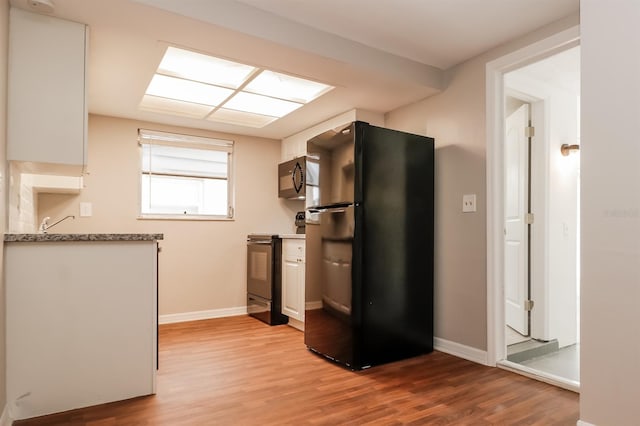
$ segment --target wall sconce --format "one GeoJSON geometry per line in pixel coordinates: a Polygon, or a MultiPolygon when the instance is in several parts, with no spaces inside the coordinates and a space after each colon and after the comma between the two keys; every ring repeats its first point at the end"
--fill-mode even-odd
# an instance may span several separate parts
{"type": "Polygon", "coordinates": [[[562,144],[561,149],[561,153],[563,156],[567,156],[573,151],[579,151],[580,147],[580,145],[576,144],[568,145],[570,144],[562,144]]]}

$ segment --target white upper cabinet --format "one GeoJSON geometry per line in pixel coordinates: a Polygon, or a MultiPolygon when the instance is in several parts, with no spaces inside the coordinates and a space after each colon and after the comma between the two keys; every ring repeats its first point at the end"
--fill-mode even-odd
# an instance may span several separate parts
{"type": "Polygon", "coordinates": [[[359,110],[353,109],[323,122],[317,124],[300,132],[283,139],[281,142],[281,161],[287,161],[297,157],[306,155],[307,143],[308,140],[328,130],[341,128],[346,126],[353,121],[360,120],[376,126],[384,126],[384,115],[379,113],[372,112],[364,110],[359,110]]]}
{"type": "Polygon", "coordinates": [[[281,146],[281,161],[287,161],[299,157],[306,155],[306,140],[298,138],[299,139],[293,139],[283,140],[281,146]]]}
{"type": "Polygon", "coordinates": [[[8,112],[8,139],[7,156],[9,160],[84,166],[86,162],[86,145],[87,117],[85,81],[86,67],[87,25],[11,8],[9,31],[8,112]]]}

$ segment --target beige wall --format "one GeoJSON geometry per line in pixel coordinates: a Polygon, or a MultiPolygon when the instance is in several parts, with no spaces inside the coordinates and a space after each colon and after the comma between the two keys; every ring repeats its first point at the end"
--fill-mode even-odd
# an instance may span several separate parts
{"type": "MultiPolygon", "coordinates": [[[[6,167],[6,129],[7,81],[8,37],[8,18],[9,0],[0,0],[0,213],[0,234],[4,236],[6,225],[6,200],[7,196],[6,167]]],[[[0,412],[4,408],[6,401],[5,387],[6,382],[5,369],[5,320],[4,279],[0,277],[0,412]]],[[[0,262],[0,276],[4,277],[2,261],[0,262]]],[[[0,245],[0,259],[3,258],[3,245],[0,245]]]]}
{"type": "Polygon", "coordinates": [[[392,112],[385,117],[387,127],[433,137],[436,143],[435,166],[435,239],[434,314],[435,336],[486,351],[486,272],[485,157],[484,60],[473,60],[452,71],[450,84],[444,92],[413,105],[392,112]],[[462,213],[462,194],[477,194],[477,213],[462,213]]]}
{"type": "Polygon", "coordinates": [[[246,306],[246,235],[253,232],[290,233],[294,231],[294,211],[289,203],[277,198],[277,164],[280,158],[280,141],[180,128],[103,116],[89,115],[89,145],[88,174],[85,178],[86,188],[78,195],[39,194],[37,222],[50,215],[52,222],[66,215],[76,215],[76,220],[68,220],[55,227],[51,232],[163,233],[165,239],[161,242],[159,286],[160,314],[168,314],[241,307],[246,306]],[[140,127],[150,129],[235,140],[235,221],[225,221],[138,220],[139,162],[137,131],[140,127]],[[78,217],[80,201],[92,203],[93,217],[78,217]]]}
{"type": "Polygon", "coordinates": [[[638,334],[640,285],[640,146],[638,139],[640,132],[640,105],[637,100],[640,93],[640,3],[636,0],[614,0],[608,3],[597,0],[581,0],[582,87],[581,128],[581,365],[580,417],[582,421],[601,426],[610,425],[638,425],[638,385],[640,378],[640,339],[638,334]]]}
{"type": "Polygon", "coordinates": [[[434,137],[436,142],[435,235],[435,336],[440,338],[483,350],[487,350],[486,249],[486,114],[485,101],[486,95],[485,68],[487,62],[514,51],[577,24],[579,17],[573,16],[552,24],[524,37],[492,50],[455,67],[447,72],[447,87],[443,92],[416,103],[388,113],[385,118],[386,127],[434,137]],[[462,213],[462,198],[464,194],[477,194],[477,213],[462,213]]]}

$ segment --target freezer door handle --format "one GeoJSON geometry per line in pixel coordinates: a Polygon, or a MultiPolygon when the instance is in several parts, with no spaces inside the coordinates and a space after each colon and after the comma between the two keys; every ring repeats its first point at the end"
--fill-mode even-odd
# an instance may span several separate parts
{"type": "Polygon", "coordinates": [[[352,203],[342,203],[338,204],[324,206],[320,206],[309,208],[307,209],[309,213],[322,213],[329,212],[327,213],[338,212],[344,212],[348,208],[356,206],[352,203]]]}

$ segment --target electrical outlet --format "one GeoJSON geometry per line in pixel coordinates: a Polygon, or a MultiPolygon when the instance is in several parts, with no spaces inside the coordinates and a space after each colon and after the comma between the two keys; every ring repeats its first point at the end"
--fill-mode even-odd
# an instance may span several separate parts
{"type": "Polygon", "coordinates": [[[464,195],[463,196],[463,200],[462,211],[465,212],[476,212],[476,194],[466,194],[464,195]]]}
{"type": "Polygon", "coordinates": [[[88,202],[80,202],[80,217],[88,217],[92,216],[92,203],[88,202]]]}

